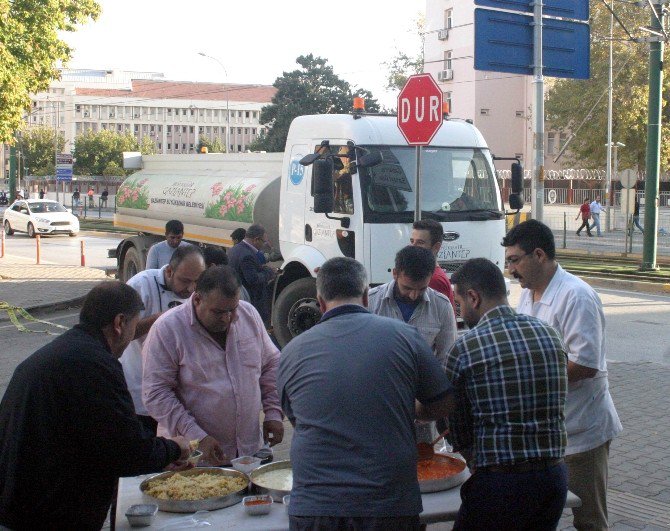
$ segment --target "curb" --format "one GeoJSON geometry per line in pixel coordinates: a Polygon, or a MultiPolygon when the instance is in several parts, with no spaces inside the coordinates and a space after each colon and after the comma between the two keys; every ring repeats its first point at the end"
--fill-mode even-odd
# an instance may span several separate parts
{"type": "MultiPolygon", "coordinates": [[[[85,294],[71,299],[46,303],[24,308],[27,311],[32,314],[37,314],[45,312],[51,312],[69,308],[70,307],[82,304],[86,296],[85,294]]],[[[0,316],[0,322],[6,322],[10,321],[9,316],[3,312],[0,316]]]]}
{"type": "Polygon", "coordinates": [[[657,283],[616,279],[609,279],[597,277],[583,276],[579,277],[591,286],[608,289],[633,291],[651,294],[666,295],[670,294],[670,283],[657,283]]]}

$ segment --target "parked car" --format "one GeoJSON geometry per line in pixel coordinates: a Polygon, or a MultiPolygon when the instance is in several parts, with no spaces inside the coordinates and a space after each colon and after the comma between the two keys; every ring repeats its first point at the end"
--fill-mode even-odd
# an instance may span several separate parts
{"type": "Polygon", "coordinates": [[[26,232],[31,238],[38,234],[67,234],[71,236],[77,235],[80,227],[78,218],[60,203],[52,200],[36,200],[18,200],[5,210],[3,217],[3,225],[6,235],[12,235],[15,231],[26,232]]]}

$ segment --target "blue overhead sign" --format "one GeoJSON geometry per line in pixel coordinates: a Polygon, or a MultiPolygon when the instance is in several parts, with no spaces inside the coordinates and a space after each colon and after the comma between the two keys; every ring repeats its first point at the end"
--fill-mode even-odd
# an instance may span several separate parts
{"type": "MultiPolygon", "coordinates": [[[[544,0],[542,9],[544,15],[586,21],[589,19],[589,0],[544,0]]],[[[533,3],[528,0],[475,0],[476,5],[512,11],[533,13],[533,3]]]]}
{"type": "MultiPolygon", "coordinates": [[[[475,69],[526,75],[533,75],[533,17],[521,14],[477,8],[475,12],[475,48],[474,61],[475,69]]],[[[544,18],[543,23],[543,75],[553,77],[581,79],[589,79],[590,67],[590,29],[587,23],[544,18]]]]}

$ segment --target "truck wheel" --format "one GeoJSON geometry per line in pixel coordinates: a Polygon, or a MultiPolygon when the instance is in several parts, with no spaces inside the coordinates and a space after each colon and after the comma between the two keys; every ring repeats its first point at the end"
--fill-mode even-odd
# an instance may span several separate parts
{"type": "Polygon", "coordinates": [[[5,234],[9,236],[14,234],[14,230],[11,228],[10,223],[8,220],[5,220],[4,226],[5,234]]]}
{"type": "Polygon", "coordinates": [[[318,322],[322,315],[316,298],[316,283],[314,278],[302,278],[287,286],[279,295],[275,303],[272,314],[272,321],[274,336],[282,347],[296,336],[312,327],[318,322]]]}
{"type": "Polygon", "coordinates": [[[126,252],[123,262],[122,281],[126,282],[136,274],[144,269],[142,261],[139,252],[134,247],[130,247],[126,252]]]}

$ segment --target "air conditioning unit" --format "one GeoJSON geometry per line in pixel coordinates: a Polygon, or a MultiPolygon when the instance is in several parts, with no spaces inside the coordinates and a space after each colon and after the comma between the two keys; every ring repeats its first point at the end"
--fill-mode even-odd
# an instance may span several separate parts
{"type": "Polygon", "coordinates": [[[448,81],[453,79],[453,69],[445,69],[447,70],[439,71],[438,74],[438,81],[448,81]]]}
{"type": "Polygon", "coordinates": [[[438,40],[447,40],[449,35],[449,28],[443,28],[445,29],[440,29],[438,32],[438,40]]]}
{"type": "Polygon", "coordinates": [[[87,111],[84,111],[83,113],[83,117],[89,117],[90,115],[91,114],[87,111]]]}

